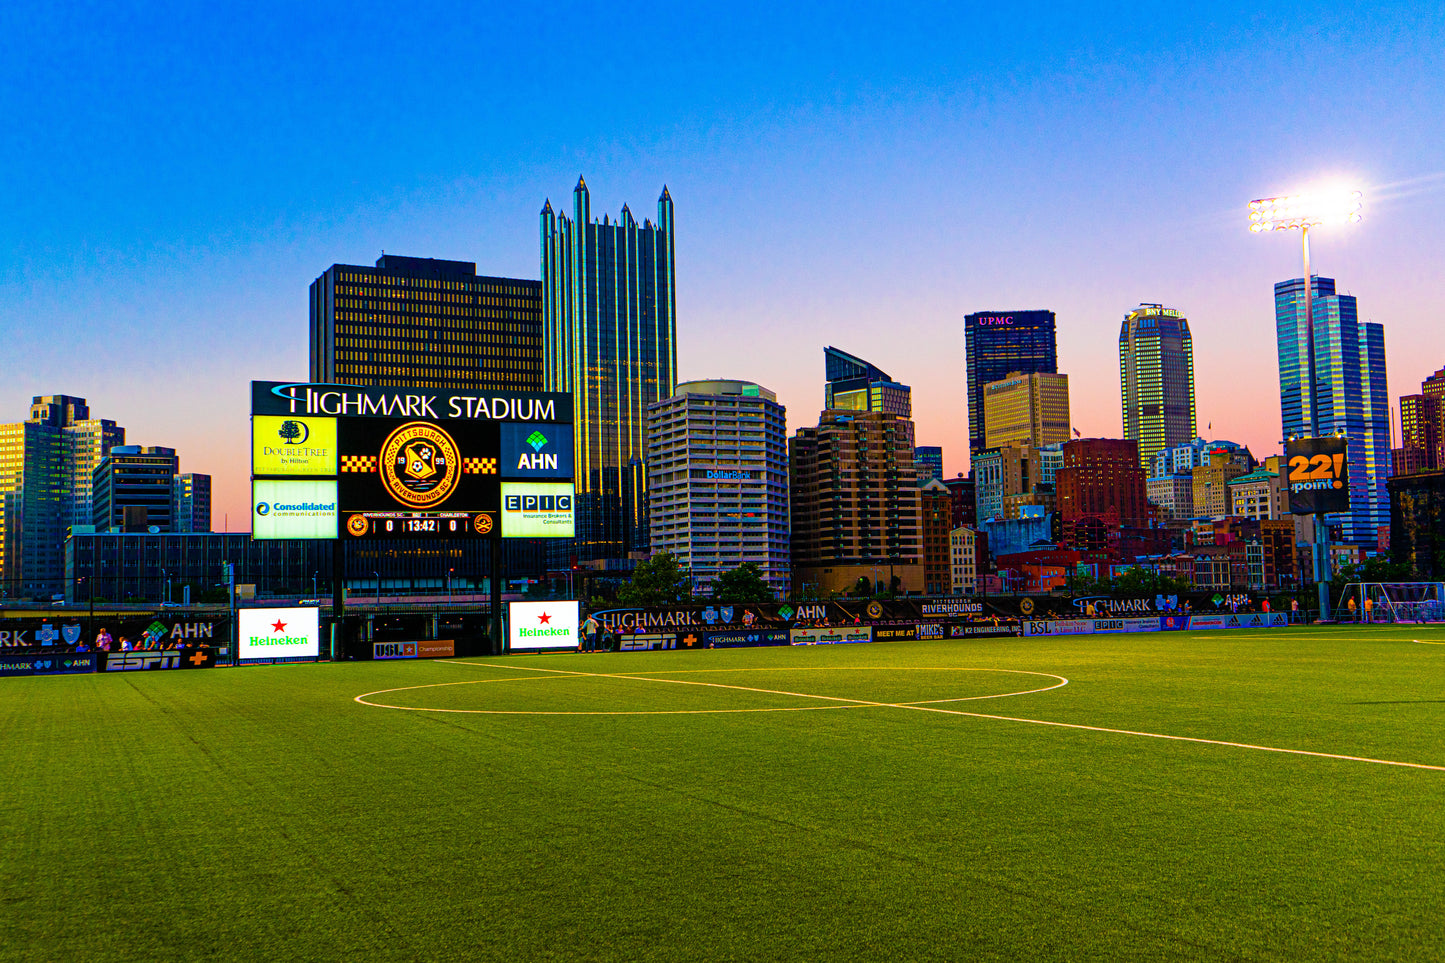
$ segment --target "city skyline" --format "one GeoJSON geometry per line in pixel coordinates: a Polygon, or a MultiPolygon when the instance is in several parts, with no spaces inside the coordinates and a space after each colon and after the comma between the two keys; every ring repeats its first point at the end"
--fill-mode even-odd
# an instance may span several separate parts
{"type": "Polygon", "coordinates": [[[592,208],[614,215],[668,184],[684,218],[676,244],[678,380],[733,377],[770,385],[789,410],[789,431],[816,422],[823,373],[816,351],[829,343],[864,357],[912,388],[918,445],[942,445],[947,478],[967,469],[962,316],[1008,305],[1057,313],[1059,371],[1069,375],[1075,426],[1086,436],[1121,437],[1116,341],[1118,318],[1141,301],[1174,305],[1192,320],[1200,434],[1247,443],[1260,458],[1279,450],[1272,285],[1299,275],[1297,237],[1249,237],[1244,206],[1250,198],[1299,191],[1323,179],[1345,180],[1365,191],[1364,221],[1347,231],[1313,231],[1314,265],[1387,327],[1390,406],[1441,366],[1442,276],[1435,262],[1445,221],[1445,176],[1424,132],[1440,128],[1441,67],[1424,53],[1445,43],[1439,19],[1402,5],[1359,14],[1147,11],[1128,21],[1074,12],[1043,25],[965,10],[837,27],[806,15],[763,25],[755,15],[604,16],[507,12],[505,25],[461,15],[400,25],[378,38],[356,17],[308,11],[356,61],[296,65],[293,23],[100,12],[77,37],[49,10],[19,6],[0,16],[18,51],[0,70],[0,95],[22,150],[6,161],[12,180],[27,185],[1,215],[0,309],[13,358],[0,409],[18,421],[34,395],[77,394],[142,438],[165,438],[213,480],[214,526],[245,530],[247,381],[307,377],[307,286],[331,264],[370,264],[384,252],[476,262],[479,274],[537,279],[536,207],[584,172],[598,189],[592,208]],[[588,63],[540,75],[510,50],[483,64],[460,53],[495,27],[546,40],[550,59],[588,63]],[[581,53],[604,21],[639,49],[678,50],[645,79],[581,53]],[[432,89],[479,96],[482,112],[465,116],[432,89]],[[313,105],[324,98],[334,110],[318,124],[313,105]],[[614,86],[604,103],[582,94],[614,86]]]}

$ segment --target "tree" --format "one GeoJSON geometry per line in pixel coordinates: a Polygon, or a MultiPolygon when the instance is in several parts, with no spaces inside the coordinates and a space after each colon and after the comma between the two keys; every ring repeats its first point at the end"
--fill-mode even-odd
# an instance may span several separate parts
{"type": "Polygon", "coordinates": [[[289,443],[302,435],[302,427],[297,421],[287,420],[282,423],[278,432],[280,437],[289,443]]]}
{"type": "Polygon", "coordinates": [[[747,562],[733,570],[722,573],[713,583],[713,594],[716,601],[734,603],[763,602],[774,602],[774,593],[763,578],[759,565],[754,562],[747,562]]]}
{"type": "Polygon", "coordinates": [[[635,569],[630,582],[620,588],[617,594],[618,602],[626,605],[641,606],[656,606],[676,604],[691,601],[691,575],[681,568],[675,556],[669,553],[662,553],[639,563],[635,569]]]}

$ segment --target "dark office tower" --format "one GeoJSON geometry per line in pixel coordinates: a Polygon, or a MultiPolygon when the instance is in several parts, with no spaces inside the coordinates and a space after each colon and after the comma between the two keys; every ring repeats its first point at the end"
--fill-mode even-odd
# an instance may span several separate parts
{"type": "Polygon", "coordinates": [[[1389,415],[1384,332],[1382,324],[1359,321],[1356,297],[1336,293],[1334,279],[1313,275],[1313,323],[1305,323],[1305,279],[1294,279],[1274,285],[1283,434],[1285,438],[1343,435],[1347,438],[1351,511],[1329,516],[1330,523],[1343,526],[1343,541],[1354,544],[1375,544],[1378,531],[1389,522],[1389,498],[1386,482],[1390,474],[1389,415]]]}
{"type": "Polygon", "coordinates": [[[152,526],[163,532],[173,532],[173,482],[177,472],[179,461],[174,448],[127,446],[114,446],[100,462],[94,472],[94,523],[97,530],[104,532],[146,531],[152,526]]]}
{"type": "Polygon", "coordinates": [[[825,347],[825,410],[851,410],[881,412],[895,414],[904,419],[911,419],[911,387],[893,381],[890,376],[869,362],[833,347],[825,347]]]}
{"type": "Polygon", "coordinates": [[[374,267],[334,264],[310,287],[310,377],[313,382],[364,385],[412,386],[453,391],[542,390],[542,291],[538,281],[477,276],[475,263],[383,254],[374,267]]]}
{"type": "Polygon", "coordinates": [[[179,533],[206,533],[211,531],[211,476],[205,474],[188,473],[175,476],[172,485],[172,531],[179,533]]]}
{"type": "Polygon", "coordinates": [[[1138,442],[1141,464],[1149,466],[1156,451],[1189,443],[1196,435],[1195,391],[1191,336],[1188,321],[1179,311],[1156,304],[1144,303],[1124,317],[1119,338],[1119,349],[1124,438],[1138,442]]]}
{"type": "Polygon", "coordinates": [[[1054,312],[1045,310],[980,312],[965,315],[965,332],[970,450],[971,455],[985,448],[986,421],[984,411],[984,388],[990,383],[1008,378],[1012,374],[1057,373],[1057,359],[1054,312]]]}
{"type": "Polygon", "coordinates": [[[638,225],[625,204],[616,222],[591,220],[589,191],[580,177],[573,193],[573,217],[555,213],[548,200],[540,214],[543,315],[544,389],[573,394],[575,427],[576,538],[573,551],[580,561],[623,559],[630,552],[646,551],[645,423],[647,405],[673,395],[676,385],[674,250],[673,202],[665,186],[658,201],[658,222],[638,225]]]}

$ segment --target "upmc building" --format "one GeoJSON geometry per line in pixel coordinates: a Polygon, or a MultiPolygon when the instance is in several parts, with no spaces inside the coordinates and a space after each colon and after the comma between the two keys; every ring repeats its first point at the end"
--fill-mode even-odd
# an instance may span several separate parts
{"type": "Polygon", "coordinates": [[[1007,378],[1010,374],[1057,373],[1057,362],[1054,312],[1045,310],[985,311],[965,315],[965,326],[970,456],[985,448],[984,388],[989,383],[1007,378]]]}

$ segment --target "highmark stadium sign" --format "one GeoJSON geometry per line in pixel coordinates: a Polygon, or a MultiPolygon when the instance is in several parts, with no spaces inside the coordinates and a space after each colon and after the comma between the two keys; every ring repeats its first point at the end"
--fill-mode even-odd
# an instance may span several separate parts
{"type": "Polygon", "coordinates": [[[486,395],[440,394],[416,388],[374,387],[301,383],[252,382],[253,538],[427,538],[567,537],[573,535],[572,490],[574,440],[570,394],[504,391],[486,395]],[[502,489],[518,488],[510,498],[502,489]]]}

